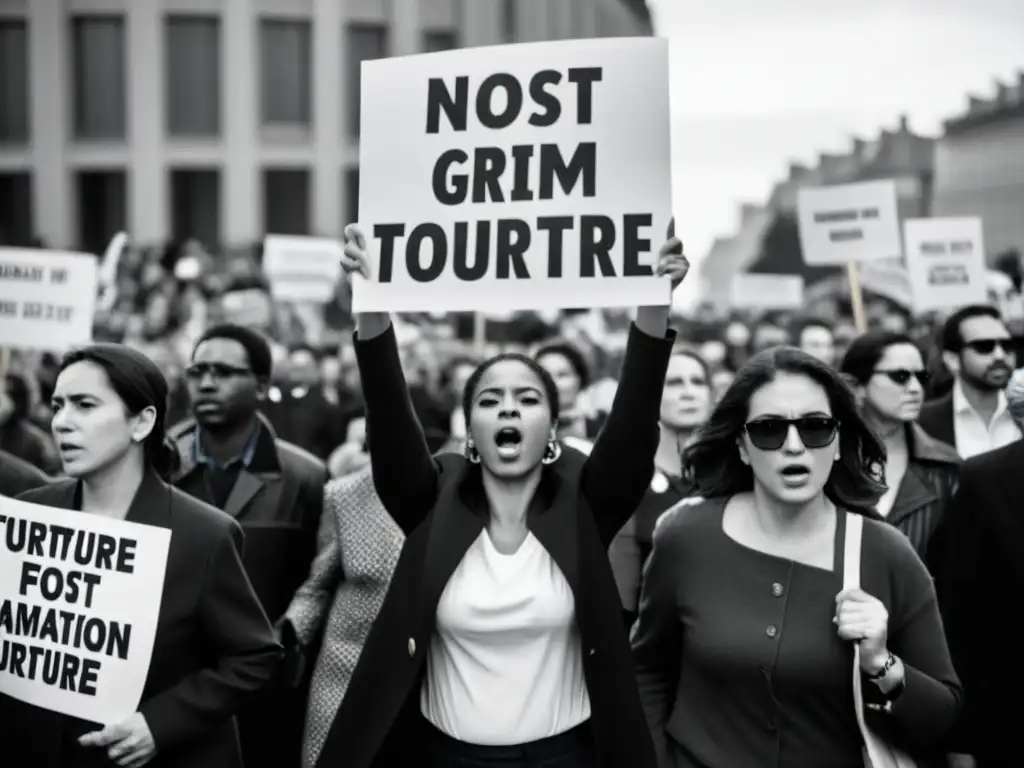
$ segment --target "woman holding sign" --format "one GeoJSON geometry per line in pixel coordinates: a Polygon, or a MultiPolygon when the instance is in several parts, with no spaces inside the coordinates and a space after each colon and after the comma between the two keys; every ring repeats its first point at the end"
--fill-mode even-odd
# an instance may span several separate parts
{"type": "MultiPolygon", "coordinates": [[[[432,459],[410,404],[389,315],[359,315],[355,347],[366,399],[371,466],[380,499],[407,537],[388,595],[367,642],[317,765],[356,768],[413,765],[435,768],[554,765],[566,768],[653,768],[655,756],[639,702],[622,625],[620,602],[606,553],[611,540],[635,510],[648,484],[658,443],[658,409],[674,334],[668,330],[669,306],[640,308],[632,331],[613,409],[589,457],[556,441],[559,399],[555,383],[538,363],[522,355],[502,354],[479,365],[468,382],[462,403],[467,425],[467,455],[444,454],[432,459]]],[[[689,266],[675,237],[662,248],[657,272],[678,286],[689,266]]],[[[345,270],[371,275],[363,234],[354,225],[346,230],[345,270]]]]}
{"type": "Polygon", "coordinates": [[[166,768],[242,768],[233,716],[247,699],[269,681],[279,665],[281,649],[246,576],[240,558],[242,531],[231,517],[172,488],[163,481],[178,457],[164,439],[168,389],[162,373],[148,358],[122,345],[98,344],[73,352],[63,360],[53,395],[53,432],[68,479],[22,494],[21,501],[169,529],[171,536],[162,595],[151,596],[161,601],[156,636],[138,711],[120,722],[98,725],[0,696],[0,720],[14,764],[45,768],[81,768],[118,765],[133,768],[150,765],[166,768]]]}

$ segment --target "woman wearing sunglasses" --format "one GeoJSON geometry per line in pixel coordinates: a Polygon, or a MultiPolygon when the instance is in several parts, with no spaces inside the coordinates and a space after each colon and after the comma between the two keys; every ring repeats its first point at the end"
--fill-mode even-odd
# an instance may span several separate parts
{"type": "Polygon", "coordinates": [[[684,450],[684,462],[704,497],[680,503],[659,521],[645,575],[633,649],[641,696],[662,768],[802,768],[806,766],[861,768],[865,764],[852,695],[853,642],[860,643],[860,661],[870,725],[917,756],[928,756],[958,717],[962,693],[946,647],[931,577],[906,537],[877,518],[872,509],[885,491],[880,474],[886,449],[859,414],[852,391],[833,370],[798,349],[781,347],[760,353],[743,366],[696,441],[684,450]],[[861,589],[843,590],[846,513],[865,515],[861,555],[861,589]]]}
{"type": "Polygon", "coordinates": [[[923,405],[928,376],[921,351],[907,335],[888,332],[874,332],[858,337],[850,346],[842,361],[840,370],[854,388],[862,416],[884,443],[886,450],[884,477],[887,488],[875,508],[890,523],[907,535],[917,552],[934,573],[941,548],[930,546],[955,492],[959,471],[960,459],[955,449],[931,437],[916,423],[923,405]]]}

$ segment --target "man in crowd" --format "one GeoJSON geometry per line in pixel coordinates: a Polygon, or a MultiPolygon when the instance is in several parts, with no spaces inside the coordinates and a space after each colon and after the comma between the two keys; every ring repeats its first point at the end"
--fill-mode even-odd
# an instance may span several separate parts
{"type": "Polygon", "coordinates": [[[810,318],[801,320],[794,329],[793,338],[800,349],[830,367],[834,367],[836,360],[836,354],[835,343],[831,324],[823,320],[810,318]]]}
{"type": "Polygon", "coordinates": [[[920,426],[934,437],[955,447],[960,455],[965,459],[1006,445],[1019,439],[1022,433],[1014,422],[1008,410],[1004,391],[1015,366],[1010,333],[995,308],[985,305],[972,305],[960,309],[949,316],[943,327],[941,340],[943,361],[955,378],[951,393],[924,406],[919,417],[920,426]]]}
{"type": "MultiPolygon", "coordinates": [[[[323,462],[296,446],[277,440],[269,423],[259,413],[259,406],[266,393],[272,371],[271,352],[267,341],[251,328],[228,324],[210,327],[198,340],[186,373],[194,418],[174,431],[182,463],[174,482],[179,488],[219,508],[238,520],[245,533],[244,565],[270,621],[278,623],[309,572],[315,549],[327,472],[323,462]]],[[[282,641],[293,654],[279,681],[239,717],[243,754],[247,768],[290,768],[300,763],[306,683],[291,679],[299,652],[282,624],[282,641]]]]}
{"type": "Polygon", "coordinates": [[[39,487],[48,483],[51,479],[35,466],[7,452],[0,450],[0,495],[12,498],[26,491],[39,487]]]}

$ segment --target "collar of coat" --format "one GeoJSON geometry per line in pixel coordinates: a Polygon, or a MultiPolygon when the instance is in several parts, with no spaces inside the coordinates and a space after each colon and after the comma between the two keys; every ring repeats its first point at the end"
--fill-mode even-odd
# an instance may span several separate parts
{"type": "MultiPolygon", "coordinates": [[[[246,466],[247,470],[256,475],[272,475],[281,473],[281,463],[276,444],[276,436],[271,425],[262,414],[257,414],[257,429],[251,455],[246,466]]],[[[197,442],[199,435],[199,427],[195,419],[189,419],[173,429],[171,436],[180,457],[180,465],[172,480],[176,483],[197,468],[197,442]]]]}
{"type": "Polygon", "coordinates": [[[910,460],[914,462],[927,462],[957,465],[961,464],[961,459],[954,448],[934,438],[915,422],[907,427],[907,441],[910,460]]]}

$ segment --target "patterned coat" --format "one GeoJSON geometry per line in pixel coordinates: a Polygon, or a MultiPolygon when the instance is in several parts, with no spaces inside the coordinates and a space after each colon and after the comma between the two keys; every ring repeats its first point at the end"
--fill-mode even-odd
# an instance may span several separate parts
{"type": "Polygon", "coordinates": [[[303,768],[314,768],[335,715],[344,696],[365,641],[383,602],[404,541],[402,532],[385,510],[375,490],[371,472],[368,465],[364,470],[328,483],[325,488],[324,508],[318,536],[318,547],[309,578],[296,595],[287,614],[302,645],[312,645],[323,627],[322,645],[314,669],[309,698],[303,746],[303,768]]]}

